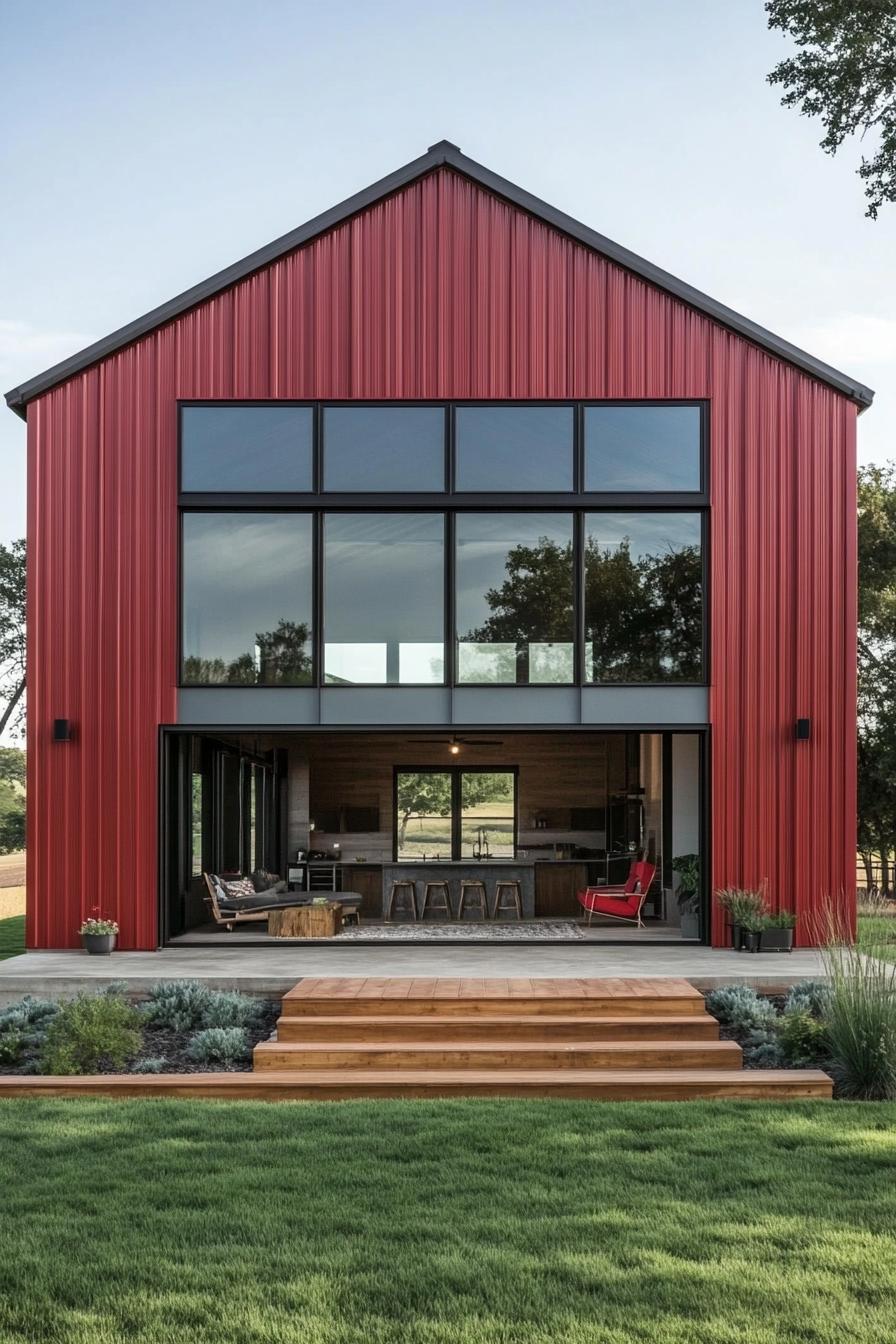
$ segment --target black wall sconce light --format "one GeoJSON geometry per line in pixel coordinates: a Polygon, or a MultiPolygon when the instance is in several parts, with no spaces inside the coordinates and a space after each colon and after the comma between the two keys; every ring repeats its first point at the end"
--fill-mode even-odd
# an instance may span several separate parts
{"type": "Polygon", "coordinates": [[[799,718],[796,720],[795,733],[796,739],[800,741],[806,741],[810,739],[811,722],[809,718],[799,718]]]}
{"type": "Polygon", "coordinates": [[[72,729],[71,720],[64,718],[56,718],[53,722],[53,742],[70,742],[72,739],[72,729]]]}

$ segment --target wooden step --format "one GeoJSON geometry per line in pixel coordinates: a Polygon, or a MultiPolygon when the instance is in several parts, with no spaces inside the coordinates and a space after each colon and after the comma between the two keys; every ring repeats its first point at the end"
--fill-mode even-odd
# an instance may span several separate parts
{"type": "Polygon", "coordinates": [[[342,1042],[262,1042],[255,1047],[253,1065],[255,1071],[268,1070],[412,1070],[552,1070],[569,1069],[606,1070],[653,1069],[741,1069],[743,1052],[733,1041],[640,1041],[576,1042],[549,1044],[534,1042],[448,1042],[370,1042],[365,1044],[342,1042]]]}
{"type": "Polygon", "coordinates": [[[689,1016],[663,1016],[659,1015],[618,1017],[492,1014],[470,1017],[452,1016],[445,1019],[426,1014],[296,1017],[279,1017],[277,1024],[277,1038],[279,1042],[342,1041],[363,1043],[371,1041],[431,1041],[446,1036],[455,1041],[536,1041],[550,1043],[561,1041],[664,1040],[713,1040],[719,1037],[719,1023],[709,1014],[705,1012],[689,1016]]]}
{"type": "Polygon", "coordinates": [[[461,1016],[513,1015],[593,1016],[691,1016],[705,1011],[702,995],[683,979],[662,978],[657,980],[549,978],[514,979],[390,978],[386,979],[333,977],[304,979],[285,995],[282,1002],[283,1017],[364,1015],[461,1016]]]}
{"type": "Polygon", "coordinates": [[[551,1071],[453,1071],[434,1072],[345,1070],[255,1073],[62,1076],[0,1076],[0,1097],[168,1097],[270,1100],[336,1100],[362,1098],[519,1097],[529,1098],[546,1097],[611,1101],[640,1100],[661,1101],[715,1099],[768,1100],[831,1099],[832,1079],[818,1070],[734,1070],[602,1071],[568,1069],[551,1071]]]}

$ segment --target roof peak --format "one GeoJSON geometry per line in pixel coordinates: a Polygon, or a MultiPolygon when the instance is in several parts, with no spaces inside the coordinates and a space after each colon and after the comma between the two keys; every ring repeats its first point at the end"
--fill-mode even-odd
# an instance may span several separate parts
{"type": "Polygon", "coordinates": [[[427,152],[302,225],[5,394],[8,405],[25,419],[27,403],[70,377],[217,294],[440,167],[449,166],[485,189],[528,213],[759,346],[832,387],[864,408],[871,404],[874,391],[583,224],[463,154],[457,145],[445,139],[430,146],[427,152]]]}

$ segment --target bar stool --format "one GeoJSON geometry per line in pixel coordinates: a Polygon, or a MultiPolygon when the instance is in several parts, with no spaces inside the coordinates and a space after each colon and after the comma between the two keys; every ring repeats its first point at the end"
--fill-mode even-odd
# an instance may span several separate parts
{"type": "Polygon", "coordinates": [[[431,914],[443,913],[450,922],[453,918],[449,884],[446,880],[432,880],[425,883],[424,893],[420,918],[424,920],[428,909],[431,914]]]}
{"type": "Polygon", "coordinates": [[[521,896],[520,880],[512,879],[497,881],[495,891],[495,900],[493,912],[493,919],[497,920],[501,914],[514,914],[517,919],[522,919],[521,896]]]}
{"type": "Polygon", "coordinates": [[[459,921],[463,919],[465,907],[469,900],[469,907],[472,913],[478,912],[482,920],[488,920],[488,902],[485,882],[480,879],[462,879],[460,885],[460,896],[457,917],[459,921]]]}
{"type": "Polygon", "coordinates": [[[416,881],[408,879],[393,879],[386,909],[385,918],[387,922],[391,921],[396,907],[397,898],[409,898],[410,907],[402,909],[401,904],[397,908],[399,913],[410,914],[412,920],[417,921],[416,894],[416,881]]]}

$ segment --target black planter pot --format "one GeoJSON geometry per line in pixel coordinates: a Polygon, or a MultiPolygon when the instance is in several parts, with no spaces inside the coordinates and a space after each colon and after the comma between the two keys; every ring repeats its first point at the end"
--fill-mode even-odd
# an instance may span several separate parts
{"type": "Polygon", "coordinates": [[[760,942],[762,935],[759,931],[755,932],[746,930],[742,930],[742,935],[741,950],[750,953],[758,953],[760,950],[760,942]]]}
{"type": "Polygon", "coordinates": [[[114,949],[116,940],[116,934],[85,934],[81,936],[86,953],[93,955],[110,955],[114,949]]]}
{"type": "Polygon", "coordinates": [[[733,924],[730,926],[731,936],[731,945],[734,950],[740,950],[742,943],[742,930],[740,924],[733,924]]]}
{"type": "Polygon", "coordinates": [[[794,928],[777,928],[764,929],[760,935],[760,942],[759,951],[764,952],[792,952],[794,937],[794,928]]]}

